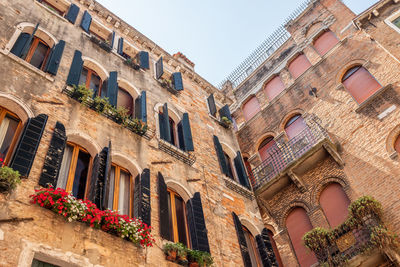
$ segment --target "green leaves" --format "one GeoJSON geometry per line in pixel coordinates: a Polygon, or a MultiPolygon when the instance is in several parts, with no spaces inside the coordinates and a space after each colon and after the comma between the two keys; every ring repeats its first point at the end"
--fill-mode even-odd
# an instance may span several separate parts
{"type": "Polygon", "coordinates": [[[8,192],[16,188],[17,184],[21,183],[20,175],[18,171],[16,171],[9,167],[4,166],[0,168],[0,192],[8,192]]]}

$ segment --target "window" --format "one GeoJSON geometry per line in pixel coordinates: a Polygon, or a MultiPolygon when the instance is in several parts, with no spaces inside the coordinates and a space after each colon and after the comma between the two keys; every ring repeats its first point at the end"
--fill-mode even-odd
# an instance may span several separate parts
{"type": "Polygon", "coordinates": [[[60,267],[57,265],[55,265],[48,263],[35,259],[33,259],[32,264],[31,266],[34,267],[60,267]]]}
{"type": "Polygon", "coordinates": [[[14,114],[4,108],[0,107],[0,158],[3,159],[3,164],[7,165],[11,159],[12,154],[14,150],[14,148],[19,136],[19,134],[22,128],[22,123],[20,119],[14,114]]]}
{"type": "Polygon", "coordinates": [[[168,193],[168,205],[169,215],[170,235],[173,242],[178,242],[182,243],[188,247],[190,247],[187,222],[186,215],[186,209],[184,201],[178,194],[170,189],[167,189],[168,193]]]}
{"type": "Polygon", "coordinates": [[[271,136],[266,138],[265,138],[260,145],[258,150],[261,160],[263,161],[270,157],[273,152],[277,151],[277,146],[275,141],[273,137],[271,136]]]}
{"type": "Polygon", "coordinates": [[[361,66],[355,66],[350,69],[346,72],[342,78],[342,82],[347,91],[351,94],[355,101],[359,104],[363,103],[366,100],[376,92],[382,87],[376,79],[370,74],[368,70],[361,66]]]}
{"type": "Polygon", "coordinates": [[[91,157],[87,150],[75,144],[71,143],[67,143],[65,148],[58,179],[56,188],[62,188],[67,191],[72,192],[75,197],[79,199],[84,199],[86,194],[87,185],[89,173],[89,168],[91,161],[91,157]]]}
{"type": "Polygon", "coordinates": [[[304,54],[300,54],[290,63],[288,69],[294,79],[298,78],[300,76],[310,67],[311,67],[311,64],[307,58],[304,54]]]}
{"type": "Polygon", "coordinates": [[[264,88],[264,91],[269,101],[271,101],[285,89],[285,86],[279,76],[276,76],[267,83],[264,88]]]}
{"type": "Polygon", "coordinates": [[[394,144],[394,147],[396,151],[400,154],[400,135],[399,135],[396,140],[394,144]]]}
{"type": "Polygon", "coordinates": [[[247,157],[245,157],[243,158],[244,162],[248,175],[253,182],[254,182],[254,178],[252,170],[250,163],[251,162],[249,162],[247,157]]]}
{"type": "Polygon", "coordinates": [[[326,217],[331,228],[334,228],[338,226],[346,220],[348,213],[348,208],[350,201],[345,192],[340,184],[336,183],[332,183],[325,187],[321,193],[319,200],[322,209],[326,217]]]}
{"type": "Polygon", "coordinates": [[[250,232],[246,227],[242,225],[243,231],[246,241],[247,246],[249,253],[252,265],[252,266],[256,266],[259,267],[263,266],[261,260],[257,247],[256,243],[254,238],[250,232]]]}
{"type": "Polygon", "coordinates": [[[230,178],[234,180],[234,174],[232,166],[232,163],[230,158],[229,155],[224,152],[225,159],[228,170],[227,176],[230,178]]]}
{"type": "Polygon", "coordinates": [[[133,216],[133,190],[134,192],[133,184],[133,180],[131,175],[129,171],[115,164],[112,164],[110,178],[110,185],[108,199],[108,209],[114,210],[118,210],[119,214],[127,215],[131,217],[133,216]]]}
{"type": "Polygon", "coordinates": [[[242,109],[243,111],[244,116],[247,121],[249,120],[257,114],[260,110],[260,105],[256,97],[253,96],[244,104],[242,109]]]}
{"type": "Polygon", "coordinates": [[[274,239],[274,234],[269,229],[265,229],[267,232],[269,238],[271,242],[272,249],[274,253],[275,258],[278,264],[278,266],[283,266],[282,260],[281,260],[278,248],[277,247],[276,243],[274,239]]]}
{"type": "Polygon", "coordinates": [[[117,107],[123,107],[128,110],[128,115],[133,117],[134,105],[133,97],[124,89],[120,87],[118,89],[117,103],[117,107]]]}
{"type": "Polygon", "coordinates": [[[294,116],[286,123],[285,127],[285,131],[288,138],[289,139],[291,139],[299,134],[306,128],[306,124],[304,120],[300,114],[294,116]]]}
{"type": "Polygon", "coordinates": [[[315,40],[313,45],[315,49],[318,53],[321,56],[325,55],[328,51],[332,49],[339,41],[335,35],[332,31],[328,30],[323,33],[315,40]]]}
{"type": "Polygon", "coordinates": [[[85,85],[87,89],[88,88],[93,90],[95,96],[97,95],[102,96],[102,97],[107,95],[107,94],[106,90],[101,91],[102,87],[102,81],[99,75],[94,71],[85,67],[82,70],[80,77],[79,84],[85,85]]]}
{"type": "Polygon", "coordinates": [[[65,16],[64,15],[68,9],[68,5],[64,5],[66,4],[62,1],[52,0],[38,0],[38,1],[49,9],[61,16],[65,16]]]}
{"type": "Polygon", "coordinates": [[[398,17],[391,22],[398,28],[400,28],[400,16],[398,17]]]}

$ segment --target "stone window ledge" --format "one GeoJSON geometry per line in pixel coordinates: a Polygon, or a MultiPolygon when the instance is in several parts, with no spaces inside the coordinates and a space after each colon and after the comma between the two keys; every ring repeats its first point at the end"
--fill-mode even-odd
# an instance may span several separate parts
{"type": "Polygon", "coordinates": [[[192,166],[196,160],[196,159],[195,155],[182,150],[168,142],[162,139],[159,139],[159,149],[163,151],[188,165],[192,166]]]}
{"type": "Polygon", "coordinates": [[[383,93],[388,90],[392,88],[392,84],[389,84],[381,88],[372,95],[366,100],[360,104],[358,106],[355,111],[355,112],[359,113],[360,112],[367,106],[371,104],[372,104],[373,100],[374,100],[378,97],[383,93]]]}
{"type": "Polygon", "coordinates": [[[7,50],[1,49],[0,52],[6,56],[7,56],[21,65],[32,71],[41,76],[45,78],[51,82],[54,82],[54,78],[49,74],[43,71],[38,69],[29,63],[22,59],[18,57],[11,53],[7,50]]]}
{"type": "Polygon", "coordinates": [[[252,191],[245,187],[241,185],[235,181],[225,176],[223,176],[223,179],[226,187],[227,187],[233,191],[251,200],[255,199],[254,198],[254,195],[252,191]]]}
{"type": "Polygon", "coordinates": [[[68,22],[69,24],[69,21],[55,12],[50,9],[41,3],[40,3],[36,0],[34,0],[35,4],[44,9],[51,14],[55,15],[57,17],[65,22],[68,22]]]}

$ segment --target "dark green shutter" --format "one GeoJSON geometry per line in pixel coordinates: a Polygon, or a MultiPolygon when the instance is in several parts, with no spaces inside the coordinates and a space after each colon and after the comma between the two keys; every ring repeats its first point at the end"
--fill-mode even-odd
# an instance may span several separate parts
{"type": "Polygon", "coordinates": [[[151,225],[151,214],[150,191],[150,170],[146,168],[139,177],[139,175],[135,178],[134,193],[134,217],[139,219],[143,222],[149,226],[151,225]]]}
{"type": "Polygon", "coordinates": [[[117,106],[118,90],[118,86],[117,77],[118,75],[117,71],[113,71],[109,73],[109,77],[107,83],[107,96],[109,100],[109,103],[114,106],[117,106]]]}
{"type": "Polygon", "coordinates": [[[177,128],[178,137],[179,143],[179,147],[181,150],[185,150],[185,145],[183,132],[182,121],[178,123],[177,128]]]}
{"type": "Polygon", "coordinates": [[[78,86],[83,66],[82,54],[80,51],[76,50],[75,51],[73,59],[67,79],[67,85],[74,85],[78,86]]]}
{"type": "Polygon", "coordinates": [[[161,56],[160,59],[156,62],[155,66],[156,72],[156,79],[157,79],[161,78],[164,72],[163,69],[163,59],[161,56]]]}
{"type": "Polygon", "coordinates": [[[101,194],[102,199],[99,206],[100,209],[106,209],[108,206],[108,198],[110,187],[110,183],[111,165],[112,161],[111,154],[112,153],[111,146],[111,141],[109,141],[109,145],[108,146],[106,150],[105,148],[106,154],[105,152],[103,156],[104,158],[104,181],[102,195],[101,194]]]}
{"type": "Polygon", "coordinates": [[[230,106],[226,105],[224,106],[219,110],[220,118],[225,117],[229,118],[228,119],[232,121],[232,119],[229,107],[230,106]]]}
{"type": "Polygon", "coordinates": [[[183,139],[184,147],[183,145],[185,151],[194,151],[191,129],[189,119],[188,113],[184,113],[182,119],[182,121],[180,122],[182,130],[181,129],[182,135],[182,137],[181,138],[183,139]]]}
{"type": "Polygon", "coordinates": [[[159,208],[159,215],[160,235],[161,237],[167,240],[172,241],[172,236],[170,230],[170,224],[169,215],[170,211],[169,211],[167,186],[161,173],[159,171],[158,174],[158,186],[159,208]]]}
{"type": "Polygon", "coordinates": [[[20,57],[24,59],[25,59],[27,55],[31,45],[31,43],[34,37],[34,35],[36,32],[39,26],[39,22],[35,27],[31,35],[30,35],[23,48],[20,55],[18,56],[20,57]]]}
{"type": "Polygon", "coordinates": [[[145,69],[149,69],[149,53],[145,51],[140,51],[138,54],[138,59],[140,68],[145,69]]]}
{"type": "Polygon", "coordinates": [[[144,91],[142,91],[140,96],[138,96],[135,100],[135,117],[143,122],[147,123],[147,113],[146,96],[146,92],[144,91]]]}
{"type": "Polygon", "coordinates": [[[18,38],[17,40],[13,46],[11,50],[11,54],[12,53],[17,56],[20,57],[22,53],[23,49],[30,38],[30,34],[26,33],[21,33],[18,38]]]}
{"type": "Polygon", "coordinates": [[[241,251],[242,257],[244,264],[245,267],[252,267],[252,265],[246,241],[243,230],[242,225],[237,215],[233,212],[232,213],[233,219],[237,235],[240,249],[241,251]]]}
{"type": "Polygon", "coordinates": [[[238,150],[237,152],[237,156],[234,159],[234,163],[236,170],[241,185],[242,185],[250,189],[250,186],[247,174],[243,163],[241,154],[238,150]]]}
{"type": "Polygon", "coordinates": [[[39,181],[39,185],[46,187],[50,184],[54,187],[56,187],[58,176],[62,161],[67,139],[64,125],[57,121],[54,130],[50,143],[45,159],[44,165],[42,171],[39,181]]]}
{"type": "Polygon", "coordinates": [[[104,147],[100,153],[96,155],[93,161],[92,169],[92,173],[91,177],[90,182],[88,197],[89,200],[96,204],[96,206],[100,209],[104,208],[103,201],[103,196],[105,193],[105,188],[104,183],[105,185],[106,169],[106,165],[108,154],[108,147],[104,147]]]}
{"type": "Polygon", "coordinates": [[[90,26],[92,21],[92,17],[91,16],[88,12],[88,11],[85,10],[85,11],[82,18],[80,26],[82,29],[88,33],[89,33],[90,26]]]}
{"type": "Polygon", "coordinates": [[[115,36],[115,32],[113,31],[111,35],[111,39],[110,46],[112,50],[114,46],[115,36]]]}
{"type": "Polygon", "coordinates": [[[123,46],[124,40],[121,36],[118,41],[117,53],[120,55],[123,55],[123,46]]]}
{"type": "Polygon", "coordinates": [[[159,113],[158,115],[159,121],[159,125],[160,139],[165,140],[166,136],[165,138],[165,130],[164,128],[165,126],[163,114],[159,113]]]}
{"type": "Polygon", "coordinates": [[[74,4],[71,4],[69,8],[68,12],[65,17],[65,18],[73,24],[75,24],[77,17],[79,13],[79,9],[80,10],[78,6],[74,4]]]}
{"type": "Polygon", "coordinates": [[[172,81],[173,87],[176,91],[180,91],[184,89],[183,84],[182,76],[180,72],[176,72],[172,74],[172,81]]]}
{"type": "Polygon", "coordinates": [[[163,113],[159,116],[163,118],[159,121],[160,127],[160,138],[168,142],[171,142],[171,138],[170,125],[169,121],[168,108],[167,103],[165,103],[163,107],[163,113]]]}
{"type": "Polygon", "coordinates": [[[191,244],[193,249],[203,251],[210,252],[208,239],[203,210],[201,200],[200,193],[196,192],[190,200],[186,203],[186,207],[187,219],[189,227],[191,244]]]}
{"type": "Polygon", "coordinates": [[[222,173],[228,176],[229,176],[228,166],[227,165],[222,147],[217,136],[214,135],[213,137],[214,145],[218,159],[222,173]]]}
{"type": "Polygon", "coordinates": [[[207,99],[209,110],[209,111],[212,116],[216,116],[216,111],[217,111],[215,103],[215,100],[213,94],[211,94],[207,99]]]}
{"type": "Polygon", "coordinates": [[[46,68],[45,68],[47,72],[53,75],[56,75],[58,70],[63,53],[65,45],[65,41],[61,40],[60,40],[58,44],[55,45],[47,63],[46,68]]]}
{"type": "Polygon", "coordinates": [[[279,265],[276,259],[275,253],[274,253],[272,245],[270,238],[268,234],[268,229],[264,228],[261,235],[258,235],[254,238],[256,238],[257,245],[260,256],[262,262],[264,267],[278,267],[279,265]]]}
{"type": "Polygon", "coordinates": [[[27,123],[21,137],[17,147],[12,161],[10,167],[19,172],[22,177],[28,177],[31,169],[32,165],[34,159],[42,136],[47,122],[48,116],[44,114],[40,114],[34,118],[30,118],[27,123]]]}

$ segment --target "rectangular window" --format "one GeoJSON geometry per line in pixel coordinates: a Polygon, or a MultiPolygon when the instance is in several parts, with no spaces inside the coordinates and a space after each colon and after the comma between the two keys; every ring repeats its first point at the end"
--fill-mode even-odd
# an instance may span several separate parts
{"type": "Polygon", "coordinates": [[[55,265],[48,263],[35,259],[33,259],[32,264],[31,266],[34,267],[60,267],[57,265],[55,265]]]}
{"type": "Polygon", "coordinates": [[[111,168],[110,180],[110,184],[108,198],[108,203],[107,208],[111,210],[117,210],[120,214],[124,215],[133,216],[133,186],[131,174],[130,175],[129,171],[117,165],[113,164],[111,168]]]}
{"type": "Polygon", "coordinates": [[[68,1],[62,0],[38,0],[38,2],[52,11],[56,13],[61,16],[64,16],[68,10],[70,4],[68,1]]]}
{"type": "Polygon", "coordinates": [[[399,17],[392,21],[392,22],[396,27],[400,28],[400,15],[399,17]]]}

